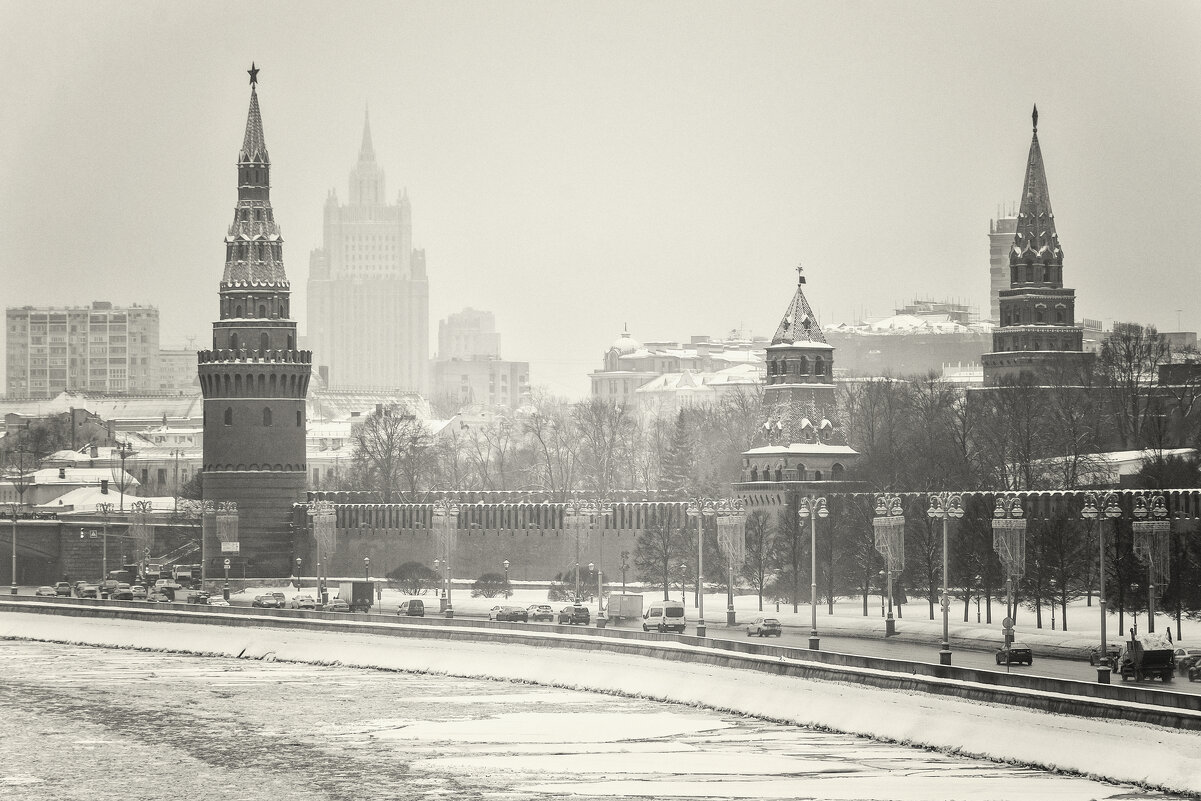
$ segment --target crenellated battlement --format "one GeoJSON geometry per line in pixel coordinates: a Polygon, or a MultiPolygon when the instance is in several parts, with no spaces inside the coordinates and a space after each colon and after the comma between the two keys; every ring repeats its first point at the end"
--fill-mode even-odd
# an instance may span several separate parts
{"type": "Polygon", "coordinates": [[[222,349],[197,351],[198,365],[223,363],[284,363],[311,364],[312,356],[311,351],[269,349],[264,351],[243,348],[236,350],[222,349]]]}

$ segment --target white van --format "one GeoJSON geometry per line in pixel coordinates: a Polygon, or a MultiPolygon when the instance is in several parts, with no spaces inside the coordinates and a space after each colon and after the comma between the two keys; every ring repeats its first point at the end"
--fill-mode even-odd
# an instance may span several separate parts
{"type": "Polygon", "coordinates": [[[642,628],[644,632],[654,630],[660,632],[675,631],[680,634],[684,633],[686,624],[683,603],[671,601],[655,601],[647,608],[643,615],[642,628]]]}

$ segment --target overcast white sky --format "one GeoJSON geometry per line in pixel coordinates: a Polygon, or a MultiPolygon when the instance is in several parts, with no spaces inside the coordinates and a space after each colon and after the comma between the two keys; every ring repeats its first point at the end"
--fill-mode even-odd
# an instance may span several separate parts
{"type": "Polygon", "coordinates": [[[723,335],[734,327],[770,337],[791,296],[797,262],[805,263],[810,299],[823,323],[884,314],[915,296],[963,299],[987,311],[989,219],[1020,194],[1034,102],[1069,285],[1078,291],[1077,316],[1150,322],[1171,330],[1201,328],[1197,260],[1201,247],[1201,3],[516,2],[334,3],[0,2],[0,248],[5,304],[143,303],[161,308],[163,348],[210,339],[249,92],[246,71],[254,59],[287,268],[303,335],[309,252],[321,244],[322,203],[331,187],[345,200],[368,103],[376,151],[393,195],[406,186],[412,202],[414,243],[428,251],[431,324],[466,305],[495,311],[505,358],[530,360],[532,383],[577,396],[625,322],[639,340],[723,335]]]}

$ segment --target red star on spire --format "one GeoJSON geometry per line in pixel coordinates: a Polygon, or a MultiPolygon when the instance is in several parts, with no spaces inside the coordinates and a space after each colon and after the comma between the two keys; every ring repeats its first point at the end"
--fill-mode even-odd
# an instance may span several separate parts
{"type": "Polygon", "coordinates": [[[251,69],[247,71],[250,76],[250,84],[253,85],[257,84],[257,73],[260,71],[256,67],[254,62],[252,60],[252,65],[251,69]]]}

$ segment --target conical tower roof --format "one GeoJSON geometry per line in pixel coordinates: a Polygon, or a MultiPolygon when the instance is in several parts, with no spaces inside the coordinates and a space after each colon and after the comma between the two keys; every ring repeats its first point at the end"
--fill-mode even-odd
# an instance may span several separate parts
{"type": "Polygon", "coordinates": [[[1044,164],[1037,134],[1038,111],[1035,105],[1032,115],[1033,125],[1033,135],[1029,153],[1014,241],[1010,256],[1011,265],[1035,260],[1046,263],[1062,263],[1062,253],[1055,228],[1044,164]]]}
{"type": "Polygon", "coordinates": [[[250,163],[269,164],[269,158],[265,143],[263,128],[255,84],[253,83],[243,145],[238,158],[239,163],[250,163]]]}
{"type": "Polygon", "coordinates": [[[808,303],[803,291],[806,280],[803,274],[803,268],[798,265],[797,270],[799,275],[797,288],[789,307],[778,327],[772,340],[771,345],[809,342],[827,344],[816,317],[808,303]]]}

